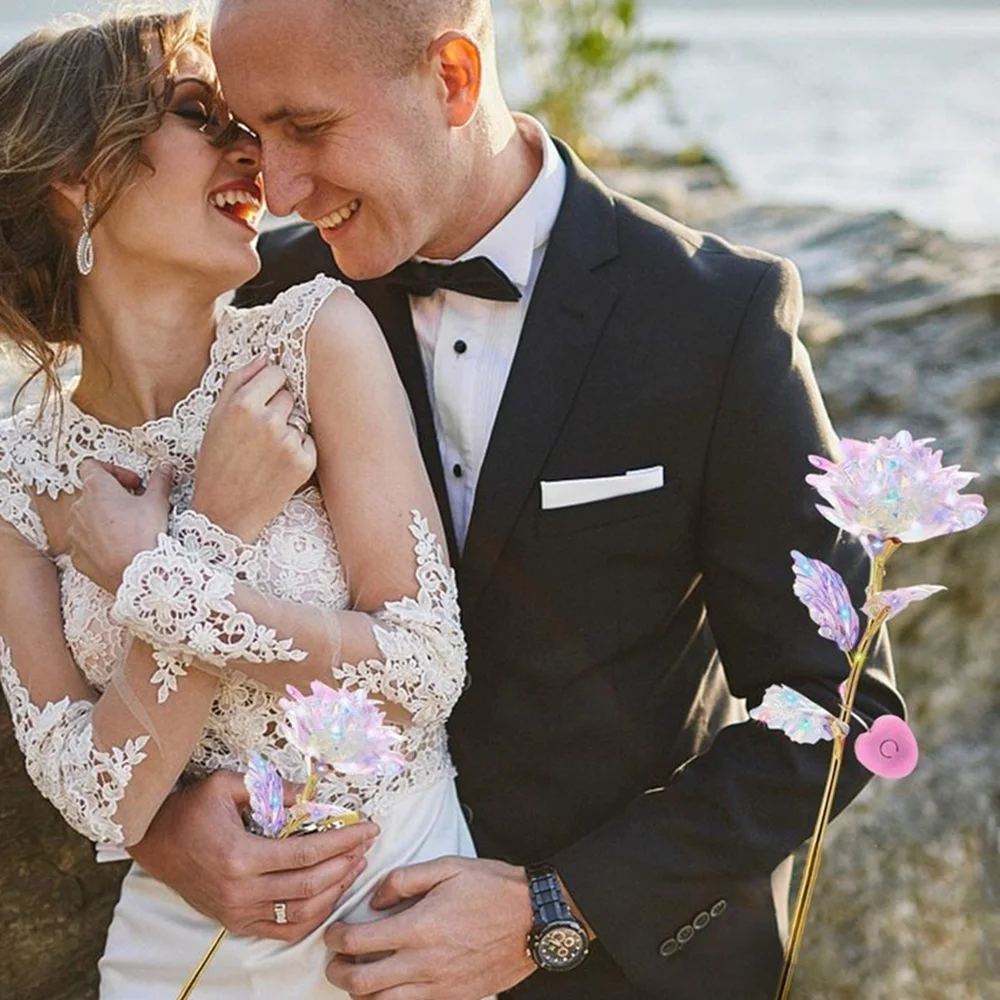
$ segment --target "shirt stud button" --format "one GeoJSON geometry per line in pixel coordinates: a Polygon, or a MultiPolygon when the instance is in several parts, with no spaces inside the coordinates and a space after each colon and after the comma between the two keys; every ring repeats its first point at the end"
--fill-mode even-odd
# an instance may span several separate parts
{"type": "Polygon", "coordinates": [[[460,339],[454,342],[454,349],[457,354],[461,355],[467,352],[468,348],[468,344],[463,340],[460,339]]]}
{"type": "Polygon", "coordinates": [[[463,470],[461,464],[455,464],[453,468],[453,473],[456,478],[461,478],[463,475],[463,470]]]}

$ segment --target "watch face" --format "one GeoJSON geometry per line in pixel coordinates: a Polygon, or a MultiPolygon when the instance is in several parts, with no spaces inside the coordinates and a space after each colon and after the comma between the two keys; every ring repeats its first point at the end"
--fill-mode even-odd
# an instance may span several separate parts
{"type": "Polygon", "coordinates": [[[560,923],[549,926],[539,937],[536,944],[536,960],[542,968],[554,971],[564,971],[577,967],[587,954],[588,944],[586,933],[574,923],[560,923]]]}

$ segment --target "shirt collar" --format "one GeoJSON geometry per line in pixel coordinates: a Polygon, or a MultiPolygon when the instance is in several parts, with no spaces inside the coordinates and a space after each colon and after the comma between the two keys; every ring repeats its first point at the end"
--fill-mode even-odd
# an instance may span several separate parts
{"type": "Polygon", "coordinates": [[[464,260],[485,256],[498,266],[523,293],[530,280],[534,254],[547,243],[559,212],[566,188],[566,166],[549,134],[539,122],[530,116],[518,114],[518,125],[529,130],[540,138],[542,146],[542,165],[539,173],[532,185],[522,198],[498,224],[475,245],[457,259],[464,260]]]}

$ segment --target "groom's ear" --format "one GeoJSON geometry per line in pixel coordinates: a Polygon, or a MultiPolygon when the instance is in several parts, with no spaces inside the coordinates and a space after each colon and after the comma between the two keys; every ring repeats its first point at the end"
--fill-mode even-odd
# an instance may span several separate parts
{"type": "Polygon", "coordinates": [[[460,128],[465,126],[473,116],[478,105],[482,82],[482,61],[479,47],[474,40],[467,35],[457,32],[447,32],[433,41],[428,51],[432,67],[436,74],[444,97],[449,126],[460,128]]]}

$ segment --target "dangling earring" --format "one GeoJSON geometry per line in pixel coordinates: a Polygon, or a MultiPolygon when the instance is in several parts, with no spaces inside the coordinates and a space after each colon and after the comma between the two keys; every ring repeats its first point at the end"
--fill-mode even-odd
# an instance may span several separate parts
{"type": "Polygon", "coordinates": [[[81,275],[86,276],[92,272],[94,265],[94,248],[91,233],[91,228],[95,213],[94,205],[88,201],[82,205],[81,212],[83,223],[83,231],[78,243],[76,257],[78,269],[81,275]]]}

